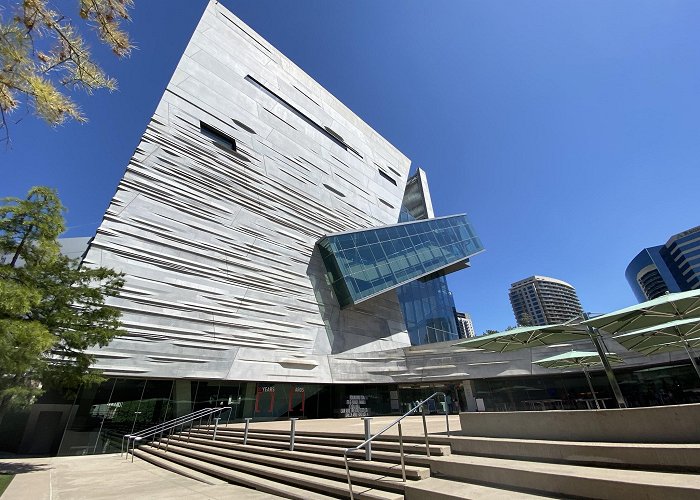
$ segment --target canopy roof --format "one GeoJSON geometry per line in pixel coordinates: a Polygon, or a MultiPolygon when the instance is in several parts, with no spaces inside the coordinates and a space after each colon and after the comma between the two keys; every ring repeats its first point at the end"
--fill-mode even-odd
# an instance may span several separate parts
{"type": "Polygon", "coordinates": [[[456,346],[483,349],[498,352],[504,352],[533,347],[551,345],[559,343],[590,339],[587,329],[578,325],[554,325],[527,327],[521,327],[478,337],[454,344],[456,346]]]}
{"type": "MultiPolygon", "coordinates": [[[[535,361],[532,364],[537,364],[546,368],[560,368],[562,369],[574,367],[587,367],[597,365],[601,365],[602,361],[598,353],[593,351],[572,351],[535,361]]],[[[612,363],[622,363],[622,359],[617,355],[613,353],[606,353],[607,359],[612,363]]]]}
{"type": "Polygon", "coordinates": [[[652,327],[676,320],[695,318],[700,318],[700,289],[691,291],[667,294],[655,299],[644,302],[584,321],[583,323],[605,331],[611,334],[622,333],[640,329],[652,327]]]}
{"type": "Polygon", "coordinates": [[[689,347],[694,348],[700,345],[700,318],[692,318],[683,320],[676,320],[656,326],[634,331],[614,337],[616,341],[628,349],[632,350],[648,355],[661,352],[666,352],[684,349],[683,340],[688,342],[689,347]]]}

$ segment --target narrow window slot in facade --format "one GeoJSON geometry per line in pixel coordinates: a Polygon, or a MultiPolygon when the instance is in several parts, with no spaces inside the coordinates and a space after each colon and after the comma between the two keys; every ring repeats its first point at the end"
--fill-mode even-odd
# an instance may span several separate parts
{"type": "Polygon", "coordinates": [[[209,125],[204,122],[200,121],[200,130],[202,134],[211,139],[218,145],[223,147],[232,151],[236,151],[236,142],[235,140],[219,130],[209,125]]]}
{"type": "Polygon", "coordinates": [[[245,80],[252,84],[272,98],[284,106],[298,117],[304,121],[336,144],[344,149],[353,153],[362,158],[362,155],[356,150],[348,145],[342,140],[340,140],[335,132],[332,133],[327,130],[327,127],[323,127],[317,123],[297,108],[280,96],[248,74],[245,78],[245,80]]]}
{"type": "Polygon", "coordinates": [[[397,183],[395,179],[394,179],[386,173],[381,169],[378,169],[379,174],[385,179],[392,183],[393,185],[397,186],[397,183]]]}
{"type": "Polygon", "coordinates": [[[341,192],[334,188],[324,183],[323,186],[330,191],[337,195],[341,197],[345,197],[345,195],[341,192]]]}

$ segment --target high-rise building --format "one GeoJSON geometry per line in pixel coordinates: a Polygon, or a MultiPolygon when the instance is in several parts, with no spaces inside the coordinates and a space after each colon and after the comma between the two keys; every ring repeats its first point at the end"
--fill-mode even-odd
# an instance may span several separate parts
{"type": "Polygon", "coordinates": [[[685,231],[671,236],[666,244],[643,249],[630,263],[625,272],[626,278],[636,297],[640,302],[656,298],[668,292],[675,292],[692,290],[700,288],[700,225],[685,231]]]}
{"type": "Polygon", "coordinates": [[[541,325],[562,323],[584,313],[574,287],[568,283],[557,279],[541,276],[533,276],[526,279],[518,281],[512,284],[509,291],[509,296],[516,322],[520,325],[541,325]]]}
{"type": "Polygon", "coordinates": [[[468,313],[460,312],[456,312],[456,317],[458,328],[460,338],[471,338],[476,336],[476,335],[471,317],[468,313]]]}

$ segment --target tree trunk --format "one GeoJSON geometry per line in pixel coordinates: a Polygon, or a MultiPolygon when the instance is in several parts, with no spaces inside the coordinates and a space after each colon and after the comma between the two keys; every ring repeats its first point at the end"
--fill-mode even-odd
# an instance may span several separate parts
{"type": "Polygon", "coordinates": [[[32,224],[24,235],[17,248],[11,262],[9,267],[14,268],[24,246],[26,242],[34,228],[32,224]]]}

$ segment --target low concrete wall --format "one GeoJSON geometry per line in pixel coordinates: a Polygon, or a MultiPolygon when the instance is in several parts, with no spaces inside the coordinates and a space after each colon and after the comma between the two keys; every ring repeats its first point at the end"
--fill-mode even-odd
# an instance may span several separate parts
{"type": "Polygon", "coordinates": [[[575,441],[652,443],[700,443],[700,404],[680,405],[624,409],[562,411],[494,412],[460,413],[461,434],[466,436],[575,441]]]}

